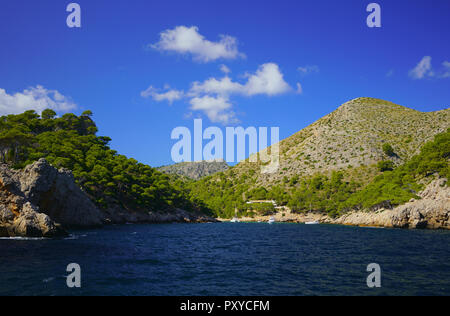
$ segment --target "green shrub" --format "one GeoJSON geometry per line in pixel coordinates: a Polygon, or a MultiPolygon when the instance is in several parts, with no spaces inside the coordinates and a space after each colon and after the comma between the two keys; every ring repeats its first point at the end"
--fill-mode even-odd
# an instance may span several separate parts
{"type": "Polygon", "coordinates": [[[382,147],[383,152],[388,156],[390,156],[390,157],[395,155],[394,149],[393,148],[390,144],[386,143],[384,143],[382,147]]]}

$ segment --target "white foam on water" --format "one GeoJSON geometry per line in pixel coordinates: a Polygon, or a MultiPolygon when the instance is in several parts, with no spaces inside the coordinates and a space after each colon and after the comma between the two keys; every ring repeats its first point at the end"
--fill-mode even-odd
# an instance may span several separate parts
{"type": "Polygon", "coordinates": [[[56,279],[54,278],[56,277],[50,277],[48,278],[43,280],[43,283],[48,283],[56,279]]]}
{"type": "Polygon", "coordinates": [[[64,238],[64,240],[75,240],[79,239],[79,236],[75,235],[71,235],[68,237],[64,238]]]}
{"type": "Polygon", "coordinates": [[[0,240],[12,240],[27,241],[31,241],[46,240],[50,238],[40,237],[0,237],[0,240]]]}

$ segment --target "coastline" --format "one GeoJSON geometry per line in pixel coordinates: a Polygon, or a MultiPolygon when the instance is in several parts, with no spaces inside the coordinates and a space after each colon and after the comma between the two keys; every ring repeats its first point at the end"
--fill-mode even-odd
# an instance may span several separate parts
{"type": "MultiPolygon", "coordinates": [[[[110,224],[141,223],[198,223],[227,221],[220,218],[216,219],[204,214],[196,212],[191,212],[178,208],[165,211],[145,211],[137,212],[115,205],[103,210],[98,209],[83,190],[77,185],[71,172],[65,169],[57,169],[53,167],[43,158],[21,170],[12,170],[6,165],[0,165],[0,237],[59,237],[68,235],[66,229],[73,228],[92,228],[110,224]]],[[[450,229],[450,189],[447,185],[447,179],[441,178],[430,182],[422,192],[418,193],[419,200],[412,199],[407,203],[392,209],[382,209],[371,211],[358,210],[346,213],[337,218],[331,218],[326,214],[318,212],[294,213],[287,207],[283,207],[274,217],[276,222],[299,223],[314,222],[345,225],[379,227],[431,229],[450,229]]],[[[241,221],[254,222],[267,222],[270,216],[241,217],[241,221]]]]}
{"type": "Polygon", "coordinates": [[[15,170],[4,164],[0,164],[0,237],[68,237],[67,229],[76,228],[100,228],[105,225],[110,224],[141,223],[159,223],[182,222],[188,223],[216,221],[207,215],[195,212],[188,212],[179,208],[175,208],[165,211],[143,211],[139,212],[126,209],[118,205],[113,205],[106,209],[99,209],[90,198],[76,183],[72,172],[66,169],[57,169],[49,164],[45,159],[41,159],[20,170],[15,170]]]}
{"type": "MultiPolygon", "coordinates": [[[[410,225],[410,222],[406,225],[395,225],[391,220],[394,215],[398,215],[398,213],[393,210],[381,210],[374,213],[359,211],[350,212],[337,218],[332,218],[325,214],[310,213],[298,214],[286,214],[283,216],[279,213],[273,215],[276,223],[288,223],[303,224],[316,221],[320,224],[339,225],[361,227],[388,228],[411,229],[426,229],[437,230],[441,229],[446,230],[450,230],[449,222],[443,225],[430,224],[423,222],[419,225],[410,225]]],[[[271,216],[256,216],[254,217],[245,217],[239,218],[240,222],[247,223],[267,223],[271,216]]],[[[223,223],[230,222],[231,219],[217,218],[218,221],[223,223]]]]}
{"type": "MultiPolygon", "coordinates": [[[[374,212],[361,210],[348,212],[337,218],[332,218],[326,214],[318,212],[294,213],[289,209],[285,207],[284,210],[273,215],[276,222],[287,223],[302,223],[316,221],[322,224],[333,224],[354,226],[367,227],[401,228],[412,229],[450,229],[450,188],[446,185],[447,179],[442,178],[433,181],[418,195],[421,199],[417,200],[413,199],[407,203],[396,207],[393,209],[386,209],[382,208],[374,212]]],[[[270,215],[266,216],[242,217],[239,221],[246,222],[268,222],[270,215]]],[[[229,221],[229,219],[217,219],[221,221],[229,221]]]]}

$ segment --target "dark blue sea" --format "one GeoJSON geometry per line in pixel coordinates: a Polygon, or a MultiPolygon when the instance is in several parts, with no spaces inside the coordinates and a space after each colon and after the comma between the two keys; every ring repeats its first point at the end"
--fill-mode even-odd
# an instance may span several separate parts
{"type": "Polygon", "coordinates": [[[450,295],[450,231],[417,231],[322,225],[247,223],[219,223],[210,224],[116,225],[97,230],[73,231],[72,236],[66,239],[48,240],[22,240],[0,239],[0,295],[221,295],[225,296],[246,295],[450,295]],[[81,288],[68,288],[66,284],[66,268],[69,263],[78,263],[81,268],[81,288]],[[369,288],[366,283],[367,267],[372,262],[381,266],[381,288],[369,288]]]}

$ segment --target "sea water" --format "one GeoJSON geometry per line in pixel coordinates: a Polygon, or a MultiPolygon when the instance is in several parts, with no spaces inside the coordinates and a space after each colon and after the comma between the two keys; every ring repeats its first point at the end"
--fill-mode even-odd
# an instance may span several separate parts
{"type": "Polygon", "coordinates": [[[280,224],[254,223],[210,223],[205,224],[117,225],[95,230],[72,231],[70,237],[63,239],[0,239],[0,295],[248,295],[450,295],[450,232],[367,228],[327,225],[280,224]],[[77,263],[81,269],[81,288],[68,288],[66,278],[70,273],[65,270],[70,263],[77,263]],[[367,287],[367,265],[377,263],[381,269],[381,288],[371,288],[367,287]]]}

